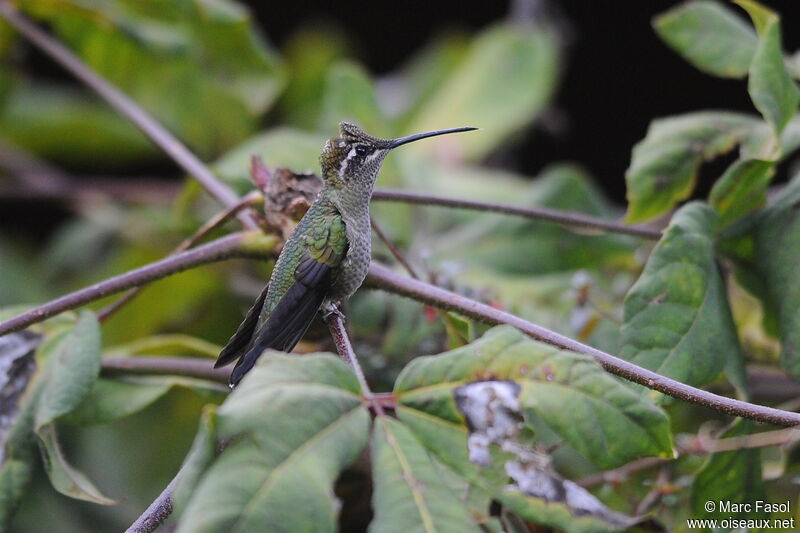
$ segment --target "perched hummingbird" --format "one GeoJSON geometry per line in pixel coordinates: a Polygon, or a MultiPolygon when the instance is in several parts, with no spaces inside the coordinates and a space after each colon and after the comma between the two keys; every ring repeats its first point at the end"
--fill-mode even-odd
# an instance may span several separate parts
{"type": "Polygon", "coordinates": [[[238,359],[230,377],[230,385],[234,387],[253,366],[264,350],[271,349],[290,352],[306,332],[318,310],[322,307],[324,313],[338,312],[336,307],[359,288],[367,274],[371,258],[371,232],[369,206],[374,184],[383,161],[389,151],[399,146],[428,137],[477,129],[464,127],[420,133],[396,139],[379,139],[368,134],[353,124],[344,121],[340,125],[340,137],[328,140],[320,157],[323,187],[285,244],[273,270],[270,281],[246,315],[242,323],[221,352],[214,366],[218,368],[238,359]]]}

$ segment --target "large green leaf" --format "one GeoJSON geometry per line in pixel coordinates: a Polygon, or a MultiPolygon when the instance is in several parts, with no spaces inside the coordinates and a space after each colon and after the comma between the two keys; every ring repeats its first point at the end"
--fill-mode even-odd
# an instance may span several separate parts
{"type": "Polygon", "coordinates": [[[800,180],[796,177],[777,202],[764,210],[755,233],[755,245],[754,256],[757,269],[765,286],[769,303],[776,308],[778,316],[778,325],[781,342],[781,363],[788,373],[796,378],[800,377],[800,315],[797,311],[800,305],[800,269],[797,264],[800,253],[800,212],[797,208],[797,198],[800,187],[800,180]]]}
{"type": "MultiPolygon", "coordinates": [[[[540,26],[501,25],[487,29],[473,41],[465,57],[446,82],[440,85],[435,96],[431,97],[428,103],[418,110],[410,124],[409,131],[425,131],[469,124],[483,129],[476,134],[441,141],[464,149],[464,155],[473,160],[480,159],[498,147],[514,133],[531,122],[550,98],[555,86],[558,58],[556,37],[540,26]]],[[[434,150],[430,143],[428,148],[415,147],[416,150],[434,150]]]]}
{"type": "Polygon", "coordinates": [[[218,153],[247,137],[254,129],[257,117],[264,112],[278,94],[282,84],[282,69],[275,55],[252,25],[251,17],[244,5],[228,0],[193,0],[182,2],[141,2],[137,0],[117,0],[109,2],[96,2],[89,0],[31,0],[22,6],[33,14],[51,23],[56,31],[93,68],[132,96],[196,149],[205,154],[218,153]]]}
{"type": "Polygon", "coordinates": [[[702,385],[716,378],[731,359],[742,357],[726,296],[726,290],[715,259],[713,235],[718,223],[715,213],[705,204],[695,202],[686,205],[676,212],[667,230],[651,254],[640,278],[629,291],[624,304],[624,318],[620,356],[639,365],[691,385],[702,385]]]}
{"type": "Polygon", "coordinates": [[[468,509],[445,484],[437,472],[437,467],[425,449],[410,430],[401,423],[381,416],[376,422],[372,442],[372,458],[374,482],[373,503],[375,517],[370,526],[370,532],[385,533],[480,532],[468,509]]]}
{"type": "Polygon", "coordinates": [[[682,4],[659,15],[653,21],[653,26],[660,37],[681,56],[702,71],[721,77],[742,78],[746,76],[759,42],[756,34],[751,27],[727,8],[715,1],[699,0],[682,4]]]}
{"type": "Polygon", "coordinates": [[[18,409],[12,424],[3,437],[0,470],[0,530],[7,527],[31,479],[37,443],[41,452],[46,471],[54,488],[68,496],[98,503],[109,504],[115,502],[103,496],[84,475],[69,465],[60,449],[56,436],[56,423],[61,420],[81,402],[96,379],[100,366],[100,330],[94,315],[84,310],[75,323],[62,324],[50,332],[37,350],[36,370],[22,394],[15,399],[18,409]]]}
{"type": "MultiPolygon", "coordinates": [[[[362,404],[358,382],[350,369],[334,355],[326,354],[300,357],[271,353],[262,357],[263,363],[251,372],[216,411],[216,438],[231,444],[199,476],[195,473],[191,478],[199,480],[182,514],[178,531],[245,532],[261,530],[294,532],[299,531],[336,531],[336,505],[332,495],[333,484],[343,469],[351,463],[366,445],[368,437],[369,414],[362,404]],[[298,511],[297,502],[302,502],[302,511],[298,511]]],[[[204,460],[192,464],[202,467],[204,460]]]]}
{"type": "MultiPolygon", "coordinates": [[[[770,513],[755,509],[755,501],[767,501],[766,492],[762,478],[761,449],[743,449],[713,454],[694,480],[690,497],[690,504],[693,517],[719,519],[727,518],[748,519],[766,518],[770,513]],[[721,508],[722,502],[751,503],[749,512],[725,510],[721,508]],[[709,501],[714,502],[715,506],[711,511],[706,505],[709,501]]],[[[754,425],[750,420],[739,419],[730,430],[724,433],[723,437],[730,437],[748,435],[753,432],[754,425]]]]}
{"type": "Polygon", "coordinates": [[[17,145],[42,157],[72,164],[90,162],[95,165],[102,163],[120,164],[157,158],[159,154],[148,140],[132,125],[101,102],[92,100],[85,92],[69,87],[23,83],[11,89],[4,107],[0,109],[0,130],[5,138],[17,145]]]}
{"type": "Polygon", "coordinates": [[[539,419],[594,463],[603,468],[612,468],[638,457],[650,455],[672,456],[672,447],[667,417],[660,409],[608,374],[590,357],[567,351],[533,340],[511,327],[501,326],[492,329],[480,339],[464,347],[438,355],[418,358],[408,365],[397,379],[395,390],[399,404],[406,410],[415,410],[450,424],[462,424],[464,420],[457,409],[454,392],[459,386],[484,379],[509,380],[521,386],[519,400],[526,417],[539,419]],[[626,435],[625,439],[616,438],[622,434],[626,435]]]}
{"type": "Polygon", "coordinates": [[[755,118],[747,115],[725,112],[699,112],[652,121],[646,137],[634,147],[631,162],[626,172],[627,196],[629,204],[627,218],[628,222],[638,222],[654,218],[667,212],[679,202],[689,197],[694,189],[700,164],[732,149],[745,138],[761,122],[755,118]]]}
{"type": "Polygon", "coordinates": [[[466,35],[459,33],[450,33],[436,37],[420,49],[391,79],[392,83],[381,95],[387,97],[380,100],[387,113],[393,116],[397,114],[403,131],[410,131],[407,126],[410,119],[414,119],[421,108],[427,105],[431,98],[436,97],[440,88],[460,65],[468,51],[469,40],[466,35]]]}
{"type": "Polygon", "coordinates": [[[35,385],[41,391],[38,395],[34,416],[34,428],[40,442],[46,471],[54,488],[63,494],[76,498],[107,505],[116,502],[104,496],[91,482],[88,478],[69,464],[61,450],[57,438],[56,422],[77,408],[89,393],[100,372],[101,342],[99,325],[94,314],[85,311],[81,313],[75,325],[52,352],[43,351],[45,368],[41,377],[35,385]]]}
{"type": "Polygon", "coordinates": [[[755,159],[749,159],[738,161],[729,167],[714,185],[709,195],[709,202],[715,209],[719,217],[719,226],[724,227],[743,216],[763,206],[766,202],[766,189],[773,175],[774,162],[755,159]]]}
{"type": "Polygon", "coordinates": [[[36,408],[35,421],[37,431],[75,409],[88,394],[100,371],[101,349],[100,329],[96,317],[91,312],[82,312],[72,330],[52,353],[45,353],[45,369],[38,386],[43,389],[36,408]]]}
{"type": "Polygon", "coordinates": [[[748,90],[755,106],[769,123],[773,125],[776,135],[779,135],[788,122],[796,114],[800,96],[797,87],[788,72],[784,63],[780,22],[779,16],[754,1],[748,0],[739,0],[736,2],[749,13],[756,27],[760,39],[749,69],[748,90]]]}
{"type": "Polygon", "coordinates": [[[83,425],[106,424],[125,418],[146,408],[176,387],[185,387],[210,398],[220,398],[227,392],[227,388],[222,385],[201,380],[171,376],[132,376],[116,378],[101,378],[96,381],[80,405],[74,410],[63,418],[65,423],[83,425]]]}

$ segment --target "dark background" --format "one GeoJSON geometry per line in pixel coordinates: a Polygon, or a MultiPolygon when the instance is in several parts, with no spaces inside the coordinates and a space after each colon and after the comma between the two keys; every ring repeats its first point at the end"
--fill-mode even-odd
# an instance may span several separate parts
{"type": "MultiPolygon", "coordinates": [[[[534,175],[551,162],[570,161],[583,165],[613,200],[622,206],[625,202],[624,175],[633,145],[644,137],[649,122],[654,118],[705,109],[727,109],[755,113],[743,80],[720,79],[698,72],[659,40],[651,26],[653,16],[681,3],[662,0],[602,2],[589,0],[538,0],[466,2],[454,0],[395,2],[335,2],[320,0],[308,2],[264,2],[252,0],[247,3],[267,39],[280,50],[297,30],[322,25],[339,29],[349,42],[355,58],[380,77],[402,66],[422,45],[447,30],[469,33],[504,19],[521,6],[533,6],[533,15],[553,22],[565,38],[561,78],[553,103],[540,120],[512,141],[504,152],[491,157],[487,163],[534,175]]],[[[791,53],[800,48],[800,2],[788,0],[766,2],[782,15],[784,49],[791,53]]],[[[38,224],[49,228],[66,214],[56,210],[27,221],[28,205],[3,205],[10,219],[31,229],[38,224]]],[[[114,169],[113,174],[160,176],[174,180],[178,174],[174,165],[166,161],[137,168],[114,169]]],[[[711,184],[736,154],[732,154],[703,167],[695,197],[706,197],[711,184]]],[[[75,82],[48,59],[31,50],[33,68],[38,75],[75,82]]],[[[786,169],[778,174],[777,182],[786,179],[786,169]]],[[[93,169],[68,169],[90,174],[93,169]]],[[[745,12],[733,5],[746,21],[745,12]]],[[[95,169],[107,175],[107,169],[95,169]]]]}
{"type": "MultiPolygon", "coordinates": [[[[631,147],[645,135],[648,124],[653,118],[703,109],[729,109],[756,113],[747,94],[745,81],[720,79],[700,73],[668,48],[655,34],[651,26],[653,16],[681,2],[657,0],[631,1],[562,0],[529,2],[566,31],[567,43],[561,82],[552,108],[539,124],[534,126],[497,162],[532,175],[551,162],[562,160],[576,161],[587,168],[606,192],[621,205],[625,200],[624,172],[628,165],[631,147]]],[[[341,27],[352,41],[357,55],[375,74],[385,74],[402,65],[421,45],[445,29],[475,30],[508,16],[514,2],[467,2],[451,0],[395,2],[249,2],[267,37],[279,48],[293,32],[310,22],[319,21],[341,27]]],[[[800,47],[800,1],[764,2],[782,15],[785,49],[791,53],[800,47]]],[[[698,195],[705,196],[712,180],[701,178],[698,195]]],[[[746,21],[746,12],[733,5],[746,21]]],[[[713,165],[706,174],[716,173],[713,165]]]]}

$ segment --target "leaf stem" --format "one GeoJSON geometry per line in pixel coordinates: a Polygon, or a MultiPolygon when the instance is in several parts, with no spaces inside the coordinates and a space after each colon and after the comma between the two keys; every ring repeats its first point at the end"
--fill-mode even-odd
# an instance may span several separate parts
{"type": "MultiPolygon", "coordinates": [[[[187,147],[148,113],[123,92],[91,69],[76,55],[55,38],[39,28],[6,0],[0,0],[0,14],[10,25],[44,53],[97,93],[118,112],[128,119],[154,143],[182,167],[187,173],[195,178],[210,195],[226,207],[234,207],[239,201],[237,195],[228,185],[219,180],[204,163],[199,160],[187,147]]],[[[258,225],[249,213],[243,211],[238,217],[246,229],[257,229],[258,225]]]]}
{"type": "Polygon", "coordinates": [[[443,309],[452,310],[488,324],[510,324],[534,338],[561,348],[592,356],[608,371],[623,378],[682,400],[701,405],[732,416],[737,416],[782,426],[794,426],[800,424],[800,414],[754,404],[722,396],[696,388],[661,375],[527,321],[519,317],[427,283],[397,274],[387,267],[373,262],[366,282],[372,286],[408,297],[443,309]]]}
{"type": "Polygon", "coordinates": [[[372,200],[428,205],[502,213],[533,219],[554,222],[569,227],[580,227],[656,240],[660,239],[662,234],[660,230],[646,226],[630,226],[600,218],[578,213],[542,208],[523,207],[461,199],[457,199],[402,190],[386,189],[376,189],[373,193],[372,200]]]}

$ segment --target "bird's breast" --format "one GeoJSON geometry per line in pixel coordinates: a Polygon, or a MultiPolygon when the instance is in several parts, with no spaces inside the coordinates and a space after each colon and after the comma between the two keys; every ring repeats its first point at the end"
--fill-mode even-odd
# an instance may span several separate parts
{"type": "Polygon", "coordinates": [[[339,267],[329,296],[329,300],[336,302],[349,298],[362,284],[367,274],[371,260],[371,231],[368,213],[366,217],[344,218],[348,244],[346,255],[339,267]]]}

